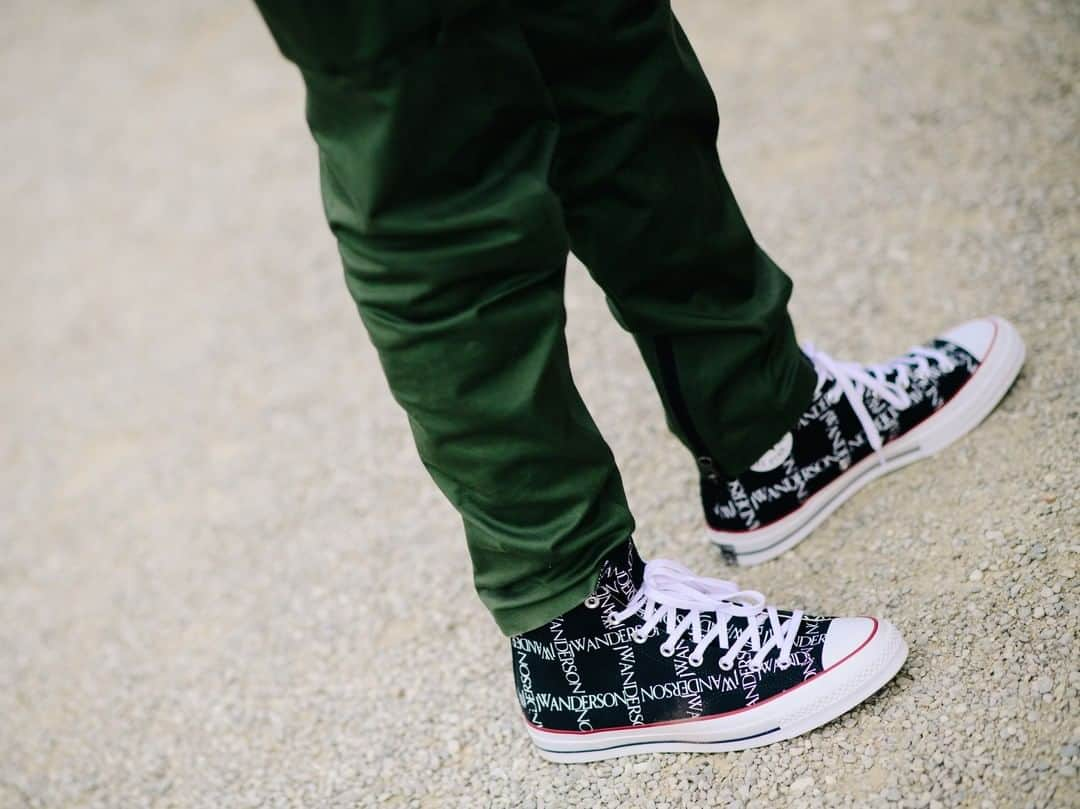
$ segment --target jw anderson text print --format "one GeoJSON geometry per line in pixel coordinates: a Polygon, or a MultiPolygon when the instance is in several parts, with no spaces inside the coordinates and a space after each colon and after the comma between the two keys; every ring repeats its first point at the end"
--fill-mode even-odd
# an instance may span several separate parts
{"type": "Polygon", "coordinates": [[[996,406],[1017,376],[1024,360],[1024,344],[1011,324],[997,317],[968,322],[886,363],[872,366],[838,361],[808,345],[804,351],[819,375],[815,398],[795,424],[749,470],[729,480],[709,472],[701,476],[701,496],[710,539],[720,547],[729,563],[750,564],[766,561],[796,544],[870,480],[942,449],[973,428],[996,406]]]}
{"type": "Polygon", "coordinates": [[[740,590],[731,582],[693,576],[685,567],[666,560],[641,561],[631,541],[604,561],[596,589],[583,604],[538,629],[511,639],[517,697],[529,732],[542,755],[556,761],[587,761],[632,753],[687,750],[739,750],[798,735],[840,715],[881,687],[902,665],[907,650],[898,632],[889,623],[870,618],[832,619],[769,607],[761,593],[740,590]]]}

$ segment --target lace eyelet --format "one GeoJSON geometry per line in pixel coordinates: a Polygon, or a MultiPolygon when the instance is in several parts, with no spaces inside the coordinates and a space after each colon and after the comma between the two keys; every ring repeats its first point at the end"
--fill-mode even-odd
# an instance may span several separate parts
{"type": "Polygon", "coordinates": [[[599,606],[600,600],[594,595],[589,595],[584,601],[584,605],[588,608],[593,609],[599,606]]]}
{"type": "Polygon", "coordinates": [[[703,656],[692,654],[688,656],[687,661],[692,667],[696,667],[700,666],[703,662],[703,656]]]}
{"type": "Polygon", "coordinates": [[[788,658],[778,658],[776,663],[777,667],[781,670],[786,670],[792,666],[792,661],[788,658]]]}
{"type": "Polygon", "coordinates": [[[719,668],[724,671],[731,671],[734,667],[734,661],[722,657],[719,662],[719,668]]]}
{"type": "Polygon", "coordinates": [[[670,658],[675,654],[675,647],[672,645],[665,644],[660,645],[659,650],[662,656],[670,658]]]}
{"type": "Polygon", "coordinates": [[[637,630],[634,630],[631,635],[632,639],[635,643],[641,644],[645,643],[648,639],[647,635],[637,630]]]}

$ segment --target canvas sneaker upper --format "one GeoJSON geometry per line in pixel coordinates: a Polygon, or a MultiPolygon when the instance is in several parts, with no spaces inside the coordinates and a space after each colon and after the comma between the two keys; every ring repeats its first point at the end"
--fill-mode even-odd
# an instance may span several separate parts
{"type": "Polygon", "coordinates": [[[803,349],[818,375],[814,399],[795,425],[745,472],[732,479],[709,473],[701,477],[701,494],[707,522],[714,531],[741,532],[762,528],[798,510],[807,500],[857,464],[875,455],[882,461],[885,447],[935,414],[954,397],[975,373],[980,361],[963,346],[940,337],[886,363],[874,366],[839,361],[807,344],[803,349]]]}
{"type": "MultiPolygon", "coordinates": [[[[732,582],[694,576],[683,566],[665,559],[643,562],[630,541],[603,561],[597,586],[584,603],[540,628],[511,638],[514,674],[518,700],[529,728],[545,738],[641,729],[737,715],[796,689],[820,676],[866,644],[878,628],[876,619],[815,617],[796,610],[780,610],[768,605],[762,593],[740,589],[732,582]]],[[[744,741],[737,731],[719,730],[718,742],[735,744],[744,741]]],[[[621,746],[616,732],[605,747],[586,748],[608,752],[621,746]]]]}

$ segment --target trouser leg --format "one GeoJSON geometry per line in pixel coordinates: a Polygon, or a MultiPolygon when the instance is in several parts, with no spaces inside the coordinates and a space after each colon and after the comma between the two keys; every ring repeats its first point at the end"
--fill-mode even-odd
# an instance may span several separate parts
{"type": "Polygon", "coordinates": [[[435,481],[463,516],[477,590],[504,632],[516,633],[536,627],[581,602],[594,584],[598,562],[631,533],[633,526],[614,461],[571,381],[564,336],[563,288],[567,240],[561,208],[547,181],[558,131],[552,103],[517,23],[502,3],[377,0],[322,6],[260,0],[259,5],[283,52],[301,67],[307,90],[307,121],[318,145],[326,216],[338,241],[348,283],[396,399],[406,411],[421,458],[435,481]]]}
{"type": "Polygon", "coordinates": [[[514,0],[527,38],[554,99],[561,126],[552,180],[563,204],[572,247],[604,290],[616,318],[634,335],[664,403],[670,428],[703,464],[731,476],[744,470],[790,427],[809,403],[816,378],[797,345],[786,309],[792,282],[754,242],[726,181],[716,153],[717,113],[714,96],[690,45],[665,0],[514,0]]]}

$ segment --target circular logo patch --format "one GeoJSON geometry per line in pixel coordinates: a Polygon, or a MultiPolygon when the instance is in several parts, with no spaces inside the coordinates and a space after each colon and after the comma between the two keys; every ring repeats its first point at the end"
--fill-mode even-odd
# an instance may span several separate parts
{"type": "Polygon", "coordinates": [[[754,472],[768,472],[778,467],[790,456],[793,444],[793,433],[788,432],[770,449],[766,452],[749,468],[754,472]]]}

